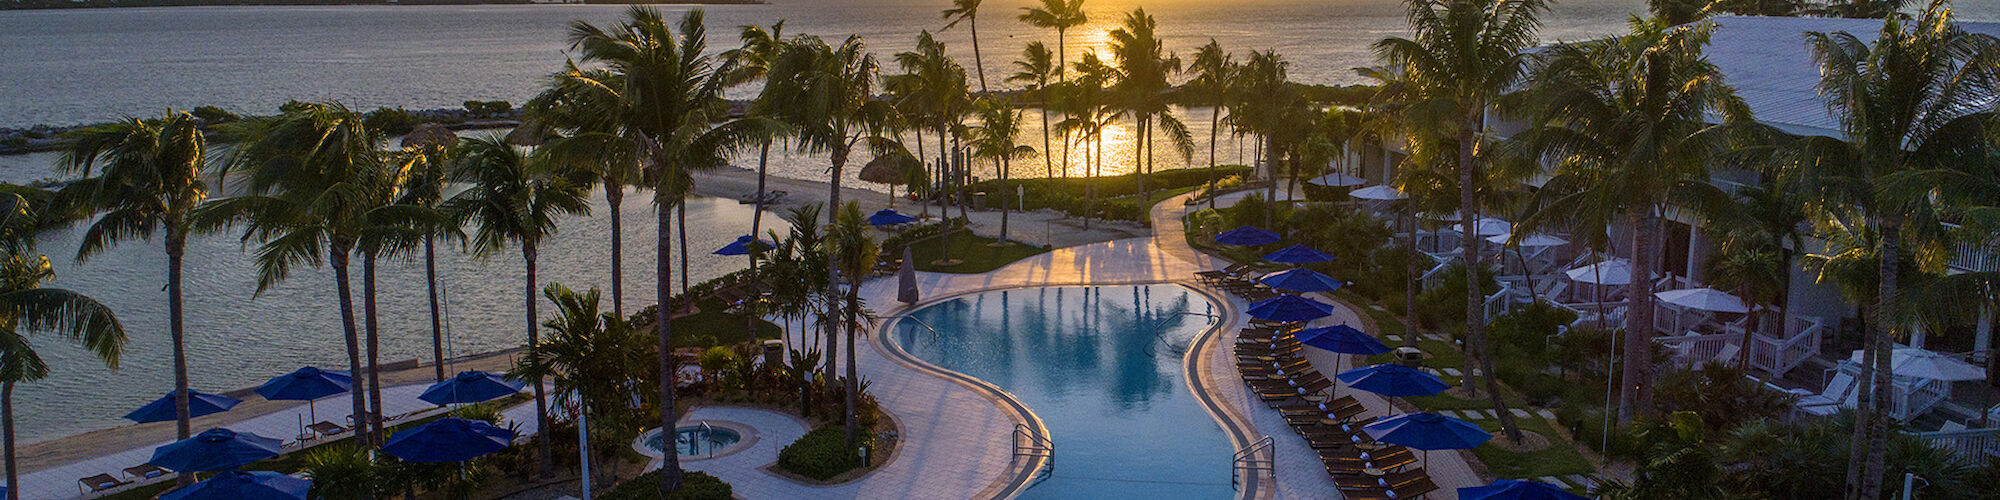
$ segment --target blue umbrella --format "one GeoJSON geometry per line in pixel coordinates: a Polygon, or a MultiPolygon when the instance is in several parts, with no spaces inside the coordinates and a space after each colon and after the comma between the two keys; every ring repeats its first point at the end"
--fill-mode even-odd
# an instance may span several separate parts
{"type": "MultiPolygon", "coordinates": [[[[149,403],[125,415],[124,418],[140,423],[160,422],[176,420],[175,395],[174,391],[169,391],[164,397],[149,403]]],[[[240,400],[224,396],[189,390],[189,408],[190,418],[223,412],[240,403],[240,400]]]]}
{"type": "Polygon", "coordinates": [[[1253,318],[1270,321],[1306,321],[1331,316],[1334,306],[1293,295],[1283,295],[1278,297],[1257,302],[1250,305],[1247,313],[1253,318]]]}
{"type": "Polygon", "coordinates": [[[1278,289],[1304,293],[1309,292],[1331,292],[1340,288],[1345,283],[1313,270],[1302,268],[1294,268],[1270,274],[1258,279],[1261,283],[1278,289]]]}
{"type": "Polygon", "coordinates": [[[738,237],[735,241],[713,252],[714,255],[735,256],[748,255],[752,249],[753,244],[759,249],[764,249],[773,247],[774,245],[768,242],[757,240],[749,235],[743,235],[738,237]]]}
{"type": "Polygon", "coordinates": [[[238,432],[223,428],[214,428],[203,432],[193,437],[157,447],[148,463],[166,469],[184,473],[228,470],[282,454],[282,441],[246,432],[238,432]]]}
{"type": "Polygon", "coordinates": [[[1346,371],[1337,374],[1336,378],[1355,388],[1391,397],[1431,396],[1447,390],[1450,386],[1437,377],[1417,369],[1397,364],[1379,364],[1346,371]]]}
{"type": "Polygon", "coordinates": [[[523,383],[506,378],[500,375],[481,371],[464,371],[449,379],[433,384],[419,396],[421,400],[439,405],[475,403],[496,399],[517,393],[524,387],[523,383]]]}
{"type": "Polygon", "coordinates": [[[1294,333],[1294,338],[1306,345],[1342,354],[1373,355],[1389,352],[1393,350],[1375,338],[1357,329],[1343,324],[1331,326],[1305,329],[1294,333]]]}
{"type": "Polygon", "coordinates": [[[1386,417],[1364,427],[1364,432],[1377,441],[1401,445],[1412,449],[1425,450],[1471,449],[1491,439],[1492,435],[1476,425],[1466,421],[1432,413],[1413,413],[1386,417]]]}
{"type": "Polygon", "coordinates": [[[487,422],[453,417],[446,417],[422,426],[397,432],[381,447],[382,451],[405,461],[422,463],[464,461],[507,448],[514,436],[511,431],[499,428],[487,422]]]}
{"type": "Polygon", "coordinates": [[[350,373],[345,371],[325,370],[316,367],[306,366],[287,374],[272,378],[257,388],[255,392],[268,400],[313,400],[350,391],[353,379],[350,373]]]}
{"type": "Polygon", "coordinates": [[[1295,245],[1264,255],[1263,259],[1274,262],[1297,264],[1306,264],[1324,262],[1335,260],[1334,256],[1303,245],[1295,245]]]}
{"type": "Polygon", "coordinates": [[[1505,479],[1500,479],[1486,486],[1458,488],[1459,498],[1463,500],[1588,500],[1586,497],[1569,493],[1560,487],[1540,482],[1505,479]]]}
{"type": "Polygon", "coordinates": [[[159,500],[304,500],[311,486],[311,481],[275,472],[263,471],[254,472],[226,471],[193,485],[161,495],[159,500]]]}
{"type": "Polygon", "coordinates": [[[1215,241],[1220,244],[1238,246],[1257,246],[1275,243],[1281,240],[1281,236],[1274,232],[1253,226],[1243,226],[1219,234],[1215,237],[1215,241]]]}
{"type": "Polygon", "coordinates": [[[885,226],[909,223],[920,219],[901,214],[892,209],[885,209],[877,212],[867,218],[867,222],[872,226],[885,226]]]}

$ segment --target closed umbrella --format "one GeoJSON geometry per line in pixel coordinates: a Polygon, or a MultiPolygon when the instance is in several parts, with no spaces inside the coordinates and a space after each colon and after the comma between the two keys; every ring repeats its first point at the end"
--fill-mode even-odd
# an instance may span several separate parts
{"type": "Polygon", "coordinates": [[[1619,286],[1631,284],[1632,270],[1627,260],[1609,260],[1571,269],[1564,273],[1573,281],[1595,285],[1614,286],[1619,286]]]}
{"type": "Polygon", "coordinates": [[[1332,187],[1349,187],[1367,184],[1368,180],[1338,172],[1334,172],[1308,180],[1307,183],[1321,186],[1332,187]]]}
{"type": "Polygon", "coordinates": [[[1499,479],[1486,486],[1458,488],[1459,500],[1589,500],[1585,497],[1567,492],[1563,488],[1545,483],[1531,481],[1507,479],[1499,479]]]}
{"type": "MultiPolygon", "coordinates": [[[[123,417],[138,423],[160,422],[176,420],[175,393],[170,391],[162,398],[151,402],[127,414],[123,417]]],[[[242,401],[225,396],[189,390],[189,414],[190,418],[208,415],[226,411],[242,401]]]]}
{"type": "Polygon", "coordinates": [[[282,453],[282,442],[277,439],[269,438],[246,432],[239,432],[224,428],[214,428],[203,432],[193,437],[156,447],[148,463],[166,469],[182,473],[201,472],[235,469],[251,463],[278,456],[282,453]]]}
{"type": "Polygon", "coordinates": [[[463,371],[450,379],[430,385],[419,397],[421,400],[439,405],[475,403],[496,399],[517,393],[525,386],[521,382],[509,379],[497,374],[480,371],[463,371]]]}
{"type": "Polygon", "coordinates": [[[877,212],[867,218],[867,222],[872,226],[888,226],[908,223],[917,221],[917,218],[901,214],[892,209],[885,209],[877,212]]]}
{"type": "Polygon", "coordinates": [[[908,304],[914,304],[920,300],[920,291],[917,284],[914,266],[913,250],[907,246],[903,249],[903,253],[898,273],[898,301],[908,304]]]}
{"type": "Polygon", "coordinates": [[[1312,270],[1303,268],[1295,268],[1270,274],[1260,278],[1259,282],[1277,289],[1303,293],[1314,292],[1333,292],[1345,284],[1333,278],[1312,270]]]}
{"type": "Polygon", "coordinates": [[[1396,188],[1384,185],[1377,185],[1354,190],[1348,193],[1349,196],[1359,199],[1378,201],[1390,201],[1406,199],[1408,196],[1396,188]]]}
{"type": "Polygon", "coordinates": [[[1282,295],[1278,297],[1261,301],[1251,304],[1247,312],[1252,317],[1260,320],[1289,322],[1308,321],[1330,316],[1334,306],[1293,295],[1282,295]]]}
{"type": "Polygon", "coordinates": [[[263,471],[252,472],[236,471],[225,471],[198,483],[161,495],[158,500],[304,500],[311,487],[311,481],[275,472],[263,471]]]}
{"type": "Polygon", "coordinates": [[[731,256],[738,256],[747,255],[754,250],[760,250],[770,248],[776,246],[768,242],[757,240],[749,235],[743,235],[738,237],[735,241],[713,252],[714,255],[731,256]]]}
{"type": "Polygon", "coordinates": [[[1215,237],[1215,241],[1220,244],[1236,246],[1259,246],[1279,242],[1282,238],[1277,233],[1253,226],[1243,226],[1219,234],[1215,237]]]}
{"type": "Polygon", "coordinates": [[[381,447],[382,451],[408,462],[426,463],[464,461],[507,448],[514,437],[512,432],[486,422],[453,417],[446,417],[418,427],[397,432],[381,447]]]}
{"type": "Polygon", "coordinates": [[[1333,255],[1302,245],[1295,245],[1264,255],[1263,259],[1274,262],[1296,264],[1307,264],[1331,261],[1335,259],[1333,255]]]}
{"type": "Polygon", "coordinates": [[[1359,390],[1363,390],[1389,397],[1431,396],[1447,390],[1450,386],[1434,375],[1407,366],[1396,364],[1378,364],[1339,373],[1336,378],[1359,390]]]}
{"type": "Polygon", "coordinates": [[[1706,311],[1729,313],[1749,313],[1749,306],[1740,298],[1720,290],[1705,288],[1699,288],[1672,290],[1655,293],[1656,297],[1665,302],[1678,306],[1706,311]]]}

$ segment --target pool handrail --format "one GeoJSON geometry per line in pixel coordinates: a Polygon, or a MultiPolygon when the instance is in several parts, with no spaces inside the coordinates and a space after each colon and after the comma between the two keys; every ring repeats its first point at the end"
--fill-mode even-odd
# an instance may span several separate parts
{"type": "Polygon", "coordinates": [[[1275,475],[1275,441],[1271,436],[1265,435],[1259,440],[1234,452],[1232,459],[1232,465],[1231,476],[1232,488],[1240,490],[1243,479],[1243,473],[1269,472],[1275,475]],[[1263,451],[1265,458],[1257,458],[1258,453],[1263,451]]]}
{"type": "Polygon", "coordinates": [[[1045,467],[1041,474],[1042,479],[1052,475],[1055,466],[1054,455],[1054,444],[1052,440],[1040,434],[1026,424],[1017,422],[1012,432],[1013,452],[1015,458],[1025,457],[1046,459],[1045,467]],[[1024,446],[1023,442],[1024,438],[1027,442],[1024,446]]]}

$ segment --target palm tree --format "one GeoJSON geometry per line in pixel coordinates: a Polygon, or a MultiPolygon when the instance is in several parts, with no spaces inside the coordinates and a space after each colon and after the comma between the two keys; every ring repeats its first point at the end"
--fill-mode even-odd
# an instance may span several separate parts
{"type": "Polygon", "coordinates": [[[403,202],[405,197],[402,189],[409,185],[410,168],[417,165],[409,162],[385,161],[372,181],[375,185],[363,198],[354,200],[355,205],[363,209],[361,230],[354,249],[362,255],[362,287],[364,348],[367,361],[370,416],[364,423],[376,442],[385,442],[386,429],[382,420],[382,401],[379,371],[379,332],[376,278],[377,262],[383,257],[393,257],[414,250],[439,231],[452,226],[441,220],[435,208],[403,202]]]}
{"type": "MultiPolygon", "coordinates": [[[[989,159],[995,161],[995,178],[1004,181],[1009,178],[1012,159],[1037,154],[1033,148],[1019,143],[1021,113],[1003,100],[991,98],[983,98],[975,103],[981,126],[973,130],[974,157],[989,159]]],[[[1003,192],[1000,203],[1003,214],[1000,232],[1000,242],[1008,242],[1010,209],[1003,192]]]]}
{"type": "MultiPolygon", "coordinates": [[[[471,224],[474,228],[469,240],[473,254],[486,259],[511,244],[518,244],[525,268],[524,303],[528,345],[539,344],[536,291],[538,251],[542,242],[557,231],[557,218],[574,215],[588,215],[587,187],[591,181],[589,171],[563,169],[556,163],[529,157],[521,148],[496,135],[462,140],[460,160],[451,175],[455,181],[470,183],[469,187],[444,202],[442,207],[460,225],[471,224]]],[[[533,381],[539,428],[550,429],[545,388],[538,378],[533,381]]],[[[539,440],[538,457],[543,477],[553,472],[552,454],[547,440],[539,440]]]]}
{"type": "MultiPolygon", "coordinates": [[[[1496,97],[1514,86],[1524,72],[1527,58],[1522,51],[1533,46],[1540,23],[1538,16],[1548,8],[1546,0],[1409,0],[1409,19],[1414,38],[1389,37],[1373,45],[1385,63],[1417,86],[1416,97],[1427,104],[1411,107],[1419,113],[1435,113],[1436,120],[1408,120],[1411,124],[1433,122],[1450,126],[1457,137],[1460,215],[1464,232],[1463,254],[1467,269],[1480,269],[1479,239],[1476,234],[1478,202],[1474,192],[1474,179],[1479,177],[1475,154],[1486,112],[1496,97]]],[[[1497,390],[1490,346],[1485,338],[1484,297],[1477,279],[1480,273],[1468,272],[1466,323],[1468,345],[1482,362],[1490,396],[1511,439],[1518,441],[1518,434],[1497,390]]]]}
{"type": "MultiPolygon", "coordinates": [[[[261,241],[254,258],[259,268],[258,289],[259,294],[285,279],[294,266],[327,263],[333,270],[350,372],[363,375],[360,342],[349,276],[350,260],[389,184],[381,150],[382,134],[364,126],[362,116],[337,103],[306,103],[286,106],[285,113],[272,119],[238,122],[230,134],[240,138],[222,175],[242,171],[248,178],[242,195],[203,204],[192,216],[194,233],[243,224],[246,240],[261,241]]],[[[352,414],[357,422],[369,422],[364,391],[351,391],[352,414]]],[[[372,432],[355,433],[361,449],[375,446],[372,432]]]]}
{"type": "Polygon", "coordinates": [[[1827,99],[1845,138],[1814,136],[1796,140],[1782,157],[1784,184],[1804,192],[1808,213],[1825,223],[1848,211],[1855,212],[1860,224],[1873,228],[1878,273],[1874,331],[1864,343],[1864,356],[1874,361],[1863,373],[1871,388],[1863,393],[1847,478],[1848,498],[1877,498],[1881,489],[1890,377],[1879,374],[1890,370],[1889,340],[1903,324],[1899,301],[1903,243],[1912,236],[1905,229],[1928,231],[1937,218],[1932,205],[1924,201],[1930,192],[1884,192],[1876,188],[1901,173],[1938,167],[1955,156],[1949,151],[1981,142],[1976,127],[1964,127],[1966,117],[1980,113],[1997,97],[1992,66],[2000,55],[1993,37],[1968,33],[1957,27],[1947,2],[1934,1],[1914,20],[1889,16],[1872,45],[1849,33],[1809,33],[1806,37],[1822,74],[1818,92],[1827,99]]]}
{"type": "MultiPolygon", "coordinates": [[[[420,207],[434,214],[437,207],[442,201],[452,159],[451,154],[457,140],[446,141],[442,136],[404,148],[399,159],[405,178],[399,191],[398,204],[420,207]]],[[[431,326],[434,375],[434,381],[443,381],[446,375],[444,344],[436,267],[435,238],[458,236],[458,228],[442,224],[436,224],[424,229],[422,237],[427,294],[431,326]]]]}
{"type": "MultiPolygon", "coordinates": [[[[75,214],[68,206],[50,207],[51,193],[37,188],[0,184],[0,229],[0,296],[0,447],[4,447],[5,480],[7,485],[18,485],[15,450],[13,394],[17,384],[40,380],[49,375],[49,367],[34,349],[30,337],[37,333],[54,333],[83,348],[115,371],[127,340],[122,325],[109,308],[88,297],[68,290],[43,287],[56,278],[46,256],[28,257],[39,234],[69,224],[75,214]]],[[[19,500],[18,488],[8,488],[6,500],[19,500]]]]}
{"type": "Polygon", "coordinates": [[[1216,158],[1217,136],[1222,112],[1230,97],[1236,66],[1229,53],[1224,50],[1215,39],[1211,38],[1208,43],[1198,49],[1188,70],[1194,72],[1195,76],[1187,85],[1195,96],[1199,96],[1200,103],[1211,107],[1211,117],[1208,154],[1209,160],[1207,189],[1210,193],[1210,209],[1215,209],[1216,199],[1212,196],[1216,181],[1216,158]]]}
{"type": "MultiPolygon", "coordinates": [[[[915,50],[896,53],[893,58],[905,73],[883,77],[883,85],[905,101],[905,106],[914,111],[919,121],[926,119],[931,122],[939,141],[939,152],[956,151],[956,144],[947,144],[947,137],[955,143],[959,136],[957,128],[969,100],[966,88],[966,73],[963,67],[946,55],[945,46],[926,31],[919,33],[915,50]]],[[[957,179],[958,171],[950,163],[957,158],[955,154],[945,154],[946,160],[940,160],[940,177],[945,186],[963,186],[957,179]]],[[[941,261],[949,262],[949,231],[942,236],[947,242],[940,246],[948,252],[941,256],[941,261]]],[[[962,218],[964,215],[963,192],[952,196],[960,205],[962,218]]],[[[946,198],[941,195],[938,199],[942,204],[946,198]]]]}
{"type": "Polygon", "coordinates": [[[1272,227],[1276,203],[1277,161],[1283,153],[1277,136],[1288,132],[1288,114],[1304,105],[1302,97],[1286,77],[1289,63],[1273,51],[1253,52],[1250,58],[1235,76],[1242,99],[1236,100],[1230,111],[1229,121],[1243,131],[1260,136],[1264,145],[1260,161],[1270,182],[1265,199],[1273,202],[1266,208],[1264,226],[1272,227]]]}
{"type": "Polygon", "coordinates": [[[1728,203],[1729,197],[1709,181],[1707,167],[1729,147],[1726,125],[1749,122],[1749,109],[1722,80],[1721,72],[1702,56],[1713,24],[1671,26],[1657,20],[1634,20],[1631,35],[1612,41],[1558,47],[1534,78],[1531,96],[1538,116],[1552,125],[1526,132],[1522,139],[1534,156],[1555,164],[1555,174],[1539,193],[1538,210],[1523,220],[1517,232],[1527,235],[1545,224],[1574,227],[1596,227],[1604,214],[1622,214],[1632,229],[1630,262],[1635,263],[1628,291],[1626,365],[1621,388],[1621,420],[1652,413],[1652,371],[1653,323],[1653,269],[1662,215],[1677,205],[1703,211],[1728,203]],[[1711,125],[1708,116],[1722,115],[1724,126],[1711,125]]]}
{"type": "MultiPolygon", "coordinates": [[[[1024,83],[1026,91],[1035,94],[1041,103],[1040,117],[1042,122],[1043,154],[1045,169],[1045,177],[1051,177],[1055,175],[1051,157],[1045,153],[1050,150],[1050,128],[1048,112],[1051,108],[1051,102],[1055,95],[1049,91],[1049,82],[1059,70],[1052,60],[1052,56],[1045,44],[1038,41],[1029,43],[1023,51],[1021,59],[1012,62],[1018,71],[1008,77],[1006,81],[1024,83]]],[[[1064,177],[1067,177],[1068,166],[1064,165],[1064,177]]]]}
{"type": "Polygon", "coordinates": [[[828,238],[831,268],[848,280],[841,311],[844,315],[843,325],[847,336],[847,368],[845,398],[845,444],[849,450],[856,446],[858,430],[858,374],[856,366],[855,338],[860,326],[858,316],[863,305],[858,297],[858,291],[879,257],[879,246],[869,234],[870,228],[857,204],[850,202],[841,208],[828,230],[828,238]]]}
{"type": "MultiPolygon", "coordinates": [[[[1075,68],[1079,73],[1079,79],[1057,84],[1067,95],[1060,100],[1064,103],[1066,118],[1055,126],[1067,137],[1075,134],[1078,141],[1092,147],[1086,148],[1084,178],[1101,176],[1102,162],[1102,133],[1117,117],[1112,111],[1106,90],[1116,77],[1115,70],[1103,61],[1093,51],[1084,53],[1075,68]]],[[[1086,230],[1095,214],[1095,182],[1086,183],[1084,223],[1086,230]]]]}
{"type": "Polygon", "coordinates": [[[983,63],[977,31],[977,16],[978,10],[983,0],[953,0],[953,8],[942,11],[942,17],[951,20],[940,31],[948,30],[961,21],[968,21],[975,57],[975,66],[980,85],[980,91],[984,93],[988,92],[986,80],[983,69],[983,63]]]}
{"type": "MultiPolygon", "coordinates": [[[[32,257],[10,252],[0,263],[0,326],[0,376],[0,422],[4,422],[6,478],[9,485],[18,485],[15,455],[13,393],[17,384],[41,380],[49,375],[50,368],[33,349],[28,335],[37,332],[51,332],[80,345],[111,368],[116,370],[126,342],[124,329],[110,308],[89,297],[69,290],[45,287],[56,277],[47,258],[39,255],[32,257]]],[[[8,488],[8,500],[19,499],[18,488],[8,488]]]]}
{"type": "Polygon", "coordinates": [[[1041,6],[1021,8],[1024,12],[1018,16],[1019,20],[1032,26],[1056,30],[1058,41],[1056,73],[1059,81],[1067,81],[1065,76],[1066,58],[1066,33],[1068,29],[1083,25],[1088,22],[1088,18],[1082,9],[1083,0],[1040,0],[1041,6]]]}
{"type": "MultiPolygon", "coordinates": [[[[717,69],[706,54],[704,12],[691,10],[672,28],[657,9],[633,6],[622,21],[608,29],[580,21],[572,23],[569,41],[581,51],[583,61],[606,64],[617,77],[619,91],[632,106],[619,108],[621,128],[634,146],[635,155],[653,183],[656,218],[656,293],[659,300],[656,329],[659,352],[661,427],[672,428],[676,423],[672,350],[672,208],[679,204],[691,186],[690,171],[722,166],[737,148],[768,136],[768,129],[759,126],[760,120],[722,121],[728,109],[721,96],[732,70],[726,66],[717,69]]],[[[661,495],[680,487],[682,472],[677,458],[667,457],[661,484],[661,495]]],[[[770,76],[783,75],[782,64],[773,64],[770,76]]]]}
{"type": "MultiPolygon", "coordinates": [[[[600,312],[601,291],[594,288],[584,292],[576,292],[558,283],[552,283],[543,288],[543,294],[556,308],[558,315],[543,322],[549,333],[541,342],[526,345],[516,366],[508,372],[511,377],[522,380],[549,380],[554,389],[554,399],[557,406],[581,408],[595,428],[614,434],[625,428],[643,426],[632,417],[629,402],[640,395],[655,353],[651,337],[644,332],[631,329],[622,316],[614,312],[600,312]]],[[[608,453],[600,455],[608,458],[617,454],[614,447],[608,453]]]]}
{"type": "Polygon", "coordinates": [[[1181,62],[1178,57],[1165,52],[1162,41],[1156,36],[1157,21],[1140,7],[1125,16],[1121,27],[1110,32],[1110,49],[1116,62],[1119,76],[1116,85],[1123,111],[1132,117],[1136,125],[1140,147],[1135,147],[1134,169],[1139,175],[1143,201],[1151,201],[1147,178],[1152,171],[1153,129],[1154,124],[1166,129],[1168,135],[1184,158],[1192,155],[1193,144],[1186,126],[1168,110],[1168,91],[1173,88],[1168,76],[1181,70],[1181,62]],[[1139,159],[1141,151],[1145,153],[1144,160],[1139,159]]]}
{"type": "MultiPolygon", "coordinates": [[[[786,47],[787,42],[783,37],[784,20],[780,20],[767,28],[753,25],[743,27],[740,37],[742,43],[739,48],[724,52],[723,56],[728,62],[727,66],[734,69],[728,77],[732,86],[766,79],[772,64],[786,47]]],[[[758,182],[750,235],[754,236],[762,232],[761,220],[765,205],[766,184],[770,147],[779,134],[769,133],[759,141],[758,182]]],[[[774,113],[767,100],[759,99],[752,103],[751,114],[768,117],[774,113]]],[[[751,252],[749,256],[751,268],[756,269],[759,252],[751,252]]],[[[775,127],[777,122],[766,124],[775,127]]],[[[767,84],[764,91],[770,90],[767,84]]]]}
{"type": "Polygon", "coordinates": [[[590,170],[596,174],[610,213],[610,259],[612,307],[614,312],[623,312],[622,202],[626,187],[642,184],[638,157],[648,118],[641,110],[645,96],[632,92],[627,74],[614,69],[583,69],[569,61],[562,70],[550,76],[545,90],[524,107],[535,123],[548,128],[556,136],[540,145],[538,154],[569,169],[590,170]]]}
{"type": "Polygon", "coordinates": [[[186,240],[191,230],[190,215],[209,195],[204,172],[208,162],[205,140],[197,119],[185,112],[170,112],[162,118],[147,120],[129,119],[73,132],[59,162],[64,173],[86,176],[64,186],[64,197],[73,199],[90,213],[103,213],[85,232],[75,258],[81,262],[127,239],[149,240],[155,231],[160,231],[167,256],[168,327],[173,351],[177,440],[189,438],[188,375],[185,351],[182,269],[186,240]]]}

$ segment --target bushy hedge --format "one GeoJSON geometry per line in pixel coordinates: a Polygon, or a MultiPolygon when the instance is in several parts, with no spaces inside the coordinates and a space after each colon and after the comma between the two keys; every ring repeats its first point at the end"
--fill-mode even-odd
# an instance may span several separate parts
{"type": "Polygon", "coordinates": [[[966,224],[966,219],[948,217],[940,222],[909,227],[886,238],[879,243],[880,255],[884,260],[900,258],[902,254],[903,249],[913,243],[934,237],[945,233],[947,229],[956,230],[964,228],[966,224]]]}
{"type": "MultiPolygon", "coordinates": [[[[992,200],[1003,203],[1015,203],[1015,186],[1021,186],[1023,193],[1017,209],[1032,210],[1047,208],[1079,216],[1091,211],[1097,212],[1092,216],[1116,220],[1146,221],[1150,205],[1135,198],[1120,198],[1141,194],[1140,174],[1128,174],[1117,176],[1086,178],[1052,178],[988,180],[967,185],[968,192],[984,192],[998,194],[992,200]],[[1087,202],[1088,188],[1095,188],[1095,205],[1087,202]]],[[[1205,167],[1157,171],[1146,175],[1146,188],[1157,191],[1206,186],[1212,173],[1205,167]]],[[[1234,176],[1240,178],[1250,173],[1250,167],[1239,165],[1217,166],[1212,174],[1219,180],[1234,176]]]]}
{"type": "MultiPolygon", "coordinates": [[[[733,492],[732,486],[718,478],[702,472],[688,471],[683,474],[682,486],[665,497],[665,500],[728,500],[732,498],[733,492]]],[[[649,500],[661,498],[658,491],[662,471],[654,470],[619,484],[609,491],[597,497],[600,500],[649,500]]]]}
{"type": "MultiPolygon", "coordinates": [[[[845,448],[844,431],[841,426],[831,425],[813,430],[781,450],[777,463],[782,470],[819,480],[825,480],[865,465],[857,450],[845,448]]],[[[864,433],[860,438],[858,445],[869,446],[872,438],[864,433]]]]}
{"type": "Polygon", "coordinates": [[[389,135],[398,135],[405,134],[413,130],[417,124],[417,118],[409,112],[401,108],[381,107],[364,115],[364,125],[373,130],[389,135]]]}

